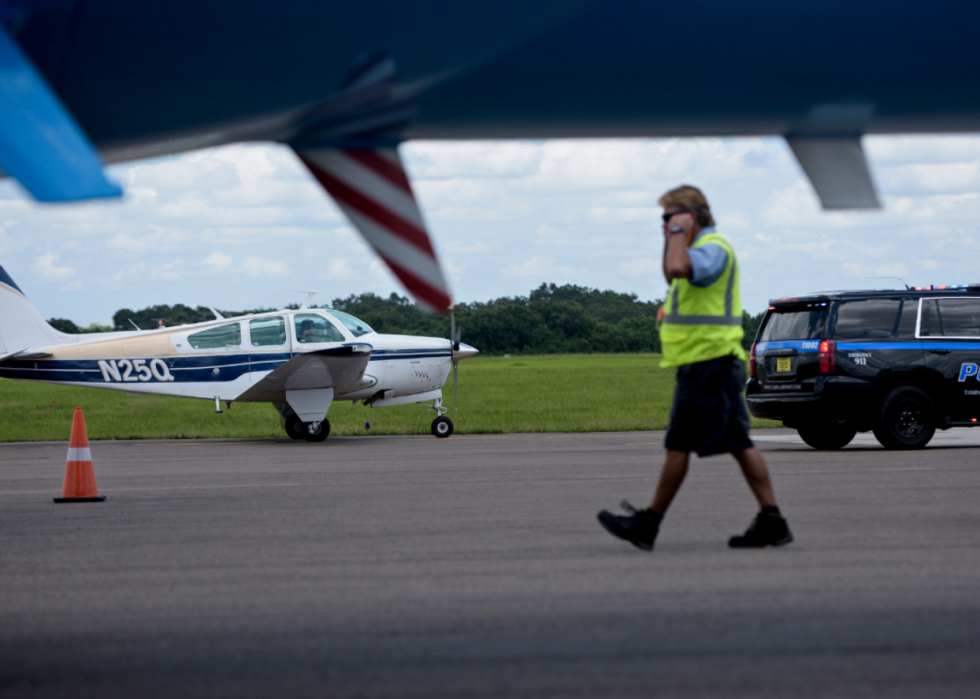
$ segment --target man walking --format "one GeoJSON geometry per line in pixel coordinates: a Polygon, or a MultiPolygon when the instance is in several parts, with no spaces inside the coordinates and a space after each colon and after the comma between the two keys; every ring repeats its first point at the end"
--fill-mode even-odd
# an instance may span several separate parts
{"type": "Polygon", "coordinates": [[[734,549],[784,545],[794,540],[776,502],[769,473],[762,457],[748,436],[749,420],[742,393],[745,385],[745,353],[741,345],[743,335],[737,258],[729,241],[714,228],[714,221],[707,200],[699,189],[685,184],[664,194],[658,202],[664,208],[663,219],[664,243],[663,272],[671,287],[661,316],[662,367],[677,367],[677,378],[669,426],[665,441],[667,455],[650,508],[637,510],[623,502],[630,515],[616,515],[604,510],[597,517],[608,532],[646,551],[652,551],[660,523],[686,476],[692,450],[702,457],[732,452],[762,510],[744,535],[731,537],[729,544],[734,549]]]}

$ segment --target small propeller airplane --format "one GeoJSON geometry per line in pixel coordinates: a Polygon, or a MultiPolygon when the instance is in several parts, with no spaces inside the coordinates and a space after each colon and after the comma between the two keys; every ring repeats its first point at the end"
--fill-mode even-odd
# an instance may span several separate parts
{"type": "Polygon", "coordinates": [[[458,362],[477,354],[479,350],[460,342],[461,330],[452,318],[451,339],[375,333],[365,322],[341,311],[308,307],[315,292],[310,292],[300,308],[227,318],[215,311],[215,321],[155,329],[79,335],[63,334],[48,324],[5,270],[0,266],[0,378],[121,390],[132,396],[155,394],[214,400],[216,412],[221,412],[220,402],[269,402],[281,413],[288,436],[313,442],[326,440],[331,427],[326,417],[332,401],[360,401],[373,408],[421,402],[436,413],[431,432],[440,439],[451,436],[454,427],[442,402],[442,391],[452,367],[454,390],[458,397],[458,362]]]}

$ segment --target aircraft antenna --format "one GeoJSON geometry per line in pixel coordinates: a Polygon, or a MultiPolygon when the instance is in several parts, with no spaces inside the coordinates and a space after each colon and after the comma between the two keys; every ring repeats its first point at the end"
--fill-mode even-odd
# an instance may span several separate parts
{"type": "Polygon", "coordinates": [[[866,277],[866,279],[891,279],[899,281],[903,284],[906,290],[911,290],[911,287],[902,279],[897,277],[891,276],[876,276],[872,277],[866,277]]]}
{"type": "Polygon", "coordinates": [[[223,320],[226,318],[211,306],[210,305],[206,305],[206,306],[214,315],[217,321],[218,320],[223,320]]]}
{"type": "Polygon", "coordinates": [[[141,329],[130,317],[129,321],[137,331],[141,331],[141,329]]]}
{"type": "Polygon", "coordinates": [[[310,291],[288,290],[288,293],[302,293],[307,294],[306,298],[300,306],[299,310],[303,310],[308,309],[310,303],[314,297],[318,292],[316,291],[310,291]]]}

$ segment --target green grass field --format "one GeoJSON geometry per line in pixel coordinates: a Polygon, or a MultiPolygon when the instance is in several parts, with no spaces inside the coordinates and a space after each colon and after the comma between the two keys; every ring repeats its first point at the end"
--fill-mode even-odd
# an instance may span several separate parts
{"type": "MultiPolygon", "coordinates": [[[[566,432],[644,430],[666,428],[675,372],[659,368],[659,355],[600,355],[478,357],[460,363],[459,412],[454,411],[451,379],[443,393],[458,434],[529,432],[566,432]]],[[[83,406],[90,439],[126,439],[284,436],[277,411],[269,404],[234,404],[222,414],[215,414],[213,402],[171,397],[128,398],[123,392],[0,380],[0,441],[68,440],[75,405],[83,406]]],[[[388,434],[428,434],[434,414],[418,404],[375,409],[334,402],[328,417],[334,435],[388,434]]],[[[779,426],[774,422],[753,420],[753,427],[779,426]]]]}

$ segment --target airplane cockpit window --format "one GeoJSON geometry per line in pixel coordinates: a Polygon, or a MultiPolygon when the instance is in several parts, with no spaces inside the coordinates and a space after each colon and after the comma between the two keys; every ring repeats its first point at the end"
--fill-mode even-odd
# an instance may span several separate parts
{"type": "Polygon", "coordinates": [[[341,342],[345,339],[339,330],[331,322],[319,315],[307,314],[298,314],[294,318],[296,338],[299,343],[314,343],[341,342]]]}
{"type": "Polygon", "coordinates": [[[283,317],[271,317],[252,320],[249,324],[250,337],[252,346],[272,346],[281,345],[286,342],[285,322],[283,317]]]}
{"type": "Polygon", "coordinates": [[[329,309],[325,309],[327,313],[331,314],[339,320],[356,338],[366,334],[374,332],[372,328],[362,321],[355,317],[346,313],[340,311],[329,309]]]}
{"type": "Polygon", "coordinates": [[[239,323],[234,323],[214,327],[189,335],[187,341],[194,349],[207,349],[233,347],[241,346],[241,331],[239,323]]]}

